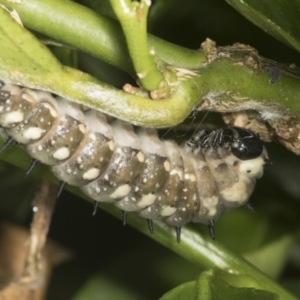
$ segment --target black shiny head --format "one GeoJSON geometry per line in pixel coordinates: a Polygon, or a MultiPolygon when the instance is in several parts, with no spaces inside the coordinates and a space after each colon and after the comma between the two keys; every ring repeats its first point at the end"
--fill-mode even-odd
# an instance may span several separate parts
{"type": "Polygon", "coordinates": [[[230,145],[232,153],[238,158],[242,160],[254,159],[261,155],[263,151],[263,147],[262,143],[257,135],[250,131],[246,129],[238,127],[232,127],[224,130],[223,132],[222,143],[230,145]]]}

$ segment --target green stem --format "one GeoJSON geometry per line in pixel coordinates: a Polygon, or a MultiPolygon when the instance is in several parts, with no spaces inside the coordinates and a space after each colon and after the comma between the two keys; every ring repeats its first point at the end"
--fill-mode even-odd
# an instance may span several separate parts
{"type": "Polygon", "coordinates": [[[156,90],[162,87],[164,79],[161,73],[158,69],[154,61],[154,54],[151,55],[148,45],[147,36],[147,19],[149,8],[151,2],[146,0],[137,1],[125,0],[110,0],[112,7],[120,22],[125,36],[131,59],[132,59],[135,71],[143,87],[149,91],[156,90]]]}
{"type": "MultiPolygon", "coordinates": [[[[129,55],[123,33],[119,25],[116,21],[102,15],[98,14],[87,8],[71,1],[61,0],[27,0],[22,4],[13,3],[7,0],[0,0],[0,3],[11,10],[16,10],[25,26],[30,29],[48,36],[58,41],[90,54],[131,74],[134,75],[134,70],[129,55]]],[[[149,42],[149,46],[154,49],[156,54],[168,63],[178,67],[187,68],[199,68],[205,60],[203,52],[188,49],[172,44],[148,34],[149,42]]]]}

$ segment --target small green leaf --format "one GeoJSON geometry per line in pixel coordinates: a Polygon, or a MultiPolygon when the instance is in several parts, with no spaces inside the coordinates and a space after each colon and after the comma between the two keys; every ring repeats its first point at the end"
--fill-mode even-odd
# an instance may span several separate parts
{"type": "Polygon", "coordinates": [[[277,39],[289,46],[299,51],[300,51],[300,25],[299,20],[300,4],[300,0],[275,0],[271,1],[251,0],[225,0],[227,2],[253,23],[277,39]]]}
{"type": "Polygon", "coordinates": [[[235,300],[245,299],[250,300],[275,300],[280,298],[276,294],[261,290],[252,287],[253,281],[250,277],[244,276],[239,276],[217,270],[211,270],[202,273],[196,281],[190,282],[179,286],[165,294],[160,300],[182,300],[186,299],[195,300],[222,300],[226,299],[235,300]]]}
{"type": "Polygon", "coordinates": [[[197,286],[196,281],[192,281],[181,285],[175,288],[168,292],[159,299],[162,300],[184,300],[188,299],[190,300],[197,299],[197,286]]]}

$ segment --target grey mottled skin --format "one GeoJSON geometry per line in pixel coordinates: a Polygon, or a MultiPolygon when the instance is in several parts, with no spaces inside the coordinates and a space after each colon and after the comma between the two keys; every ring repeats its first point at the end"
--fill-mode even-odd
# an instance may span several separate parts
{"type": "MultiPolygon", "coordinates": [[[[132,125],[118,120],[109,124],[102,113],[91,111],[83,112],[76,106],[61,98],[55,98],[49,93],[38,91],[0,82],[0,123],[11,137],[24,146],[32,157],[51,167],[52,171],[60,180],[72,185],[79,186],[84,193],[96,201],[113,203],[123,211],[133,211],[147,219],[161,219],[172,226],[179,228],[189,222],[209,224],[218,218],[223,212],[246,204],[254,188],[256,181],[263,173],[263,166],[268,158],[265,148],[255,157],[248,159],[240,159],[231,152],[235,142],[226,143],[222,135],[224,131],[216,131],[209,134],[202,131],[195,135],[194,139],[180,146],[171,141],[160,140],[154,130],[141,128],[135,132],[132,125]]],[[[226,132],[230,137],[234,133],[239,141],[238,132],[234,129],[226,132]]]]}

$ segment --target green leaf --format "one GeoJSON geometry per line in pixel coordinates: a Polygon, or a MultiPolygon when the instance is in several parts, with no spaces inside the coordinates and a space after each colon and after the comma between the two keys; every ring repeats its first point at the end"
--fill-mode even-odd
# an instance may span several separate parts
{"type": "Polygon", "coordinates": [[[190,282],[179,286],[165,294],[160,300],[183,300],[187,299],[194,300],[227,300],[225,299],[236,300],[244,299],[251,300],[275,300],[280,298],[276,294],[261,290],[251,287],[252,280],[246,276],[239,276],[216,270],[211,270],[202,273],[196,281],[190,282]],[[244,283],[246,287],[243,286],[244,283]],[[247,287],[248,284],[250,287],[247,287]]]}
{"type": "Polygon", "coordinates": [[[278,221],[280,225],[270,218],[266,218],[266,216],[259,213],[255,213],[241,209],[239,210],[233,211],[223,216],[222,217],[217,224],[216,229],[218,233],[218,241],[220,241],[230,249],[242,255],[255,266],[263,272],[273,278],[278,278],[281,272],[284,267],[292,246],[295,242],[295,233],[288,228],[284,228],[282,225],[283,220],[278,221]],[[227,235],[229,231],[231,234],[227,235]]]}
{"type": "Polygon", "coordinates": [[[257,267],[262,271],[268,275],[273,278],[277,278],[280,274],[285,266],[290,252],[291,247],[294,241],[291,234],[283,234],[272,241],[270,241],[257,250],[243,255],[247,260],[257,267]]]}
{"type": "Polygon", "coordinates": [[[300,5],[300,0],[275,0],[271,1],[251,0],[224,0],[232,6],[248,19],[256,25],[280,41],[300,52],[300,25],[299,21],[300,5]]]}

